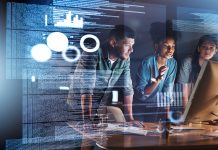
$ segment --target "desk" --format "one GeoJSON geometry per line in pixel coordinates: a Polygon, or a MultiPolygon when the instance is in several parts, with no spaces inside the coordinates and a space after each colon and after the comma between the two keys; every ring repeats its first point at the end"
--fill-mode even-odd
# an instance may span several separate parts
{"type": "MultiPolygon", "coordinates": [[[[192,125],[192,127],[197,127],[197,128],[201,127],[206,129],[183,130],[179,132],[174,132],[170,134],[168,139],[163,138],[160,134],[151,132],[144,136],[143,135],[125,134],[112,134],[108,135],[105,131],[101,129],[94,131],[93,130],[89,132],[84,132],[75,127],[74,123],[70,122],[69,125],[79,132],[83,134],[84,136],[85,137],[96,142],[99,147],[107,149],[111,149],[115,150],[120,149],[144,149],[148,150],[150,149],[154,150],[159,149],[163,150],[164,149],[170,150],[171,149],[176,149],[180,150],[184,149],[188,150],[193,149],[193,150],[200,149],[205,149],[203,150],[212,149],[217,150],[218,148],[218,138],[211,137],[203,135],[212,131],[217,130],[218,130],[218,126],[200,125],[192,125]]],[[[151,131],[157,128],[157,124],[153,123],[144,123],[145,127],[146,130],[151,131]]]]}

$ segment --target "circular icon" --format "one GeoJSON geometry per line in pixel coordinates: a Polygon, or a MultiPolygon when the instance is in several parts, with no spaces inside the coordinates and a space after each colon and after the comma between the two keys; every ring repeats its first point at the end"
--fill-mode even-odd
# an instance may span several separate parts
{"type": "Polygon", "coordinates": [[[80,43],[81,48],[85,51],[88,52],[94,52],[98,50],[100,46],[100,42],[99,39],[94,35],[88,34],[86,35],[85,35],[81,38],[80,43]],[[85,47],[84,42],[87,38],[91,38],[95,40],[96,44],[97,45],[93,48],[89,48],[85,47]]]}
{"type": "Polygon", "coordinates": [[[184,118],[182,114],[183,113],[178,111],[176,112],[171,111],[168,113],[168,117],[171,123],[172,122],[176,124],[180,124],[179,123],[183,122],[184,118]],[[174,115],[177,115],[177,117],[174,117],[174,115]]]}
{"type": "Polygon", "coordinates": [[[66,61],[71,62],[75,62],[79,59],[81,54],[78,48],[74,46],[69,46],[68,49],[67,49],[63,51],[62,52],[62,56],[66,61]],[[67,57],[66,52],[69,50],[74,50],[76,53],[76,57],[72,59],[72,58],[67,57]]]}
{"type": "Polygon", "coordinates": [[[66,35],[60,32],[53,32],[49,34],[47,38],[47,44],[50,49],[54,51],[59,52],[66,50],[68,47],[68,43],[69,43],[68,39],[66,35]]]}
{"type": "Polygon", "coordinates": [[[33,46],[31,50],[31,55],[36,61],[40,62],[44,62],[50,59],[52,55],[51,51],[46,44],[38,44],[34,46],[33,46]]]}

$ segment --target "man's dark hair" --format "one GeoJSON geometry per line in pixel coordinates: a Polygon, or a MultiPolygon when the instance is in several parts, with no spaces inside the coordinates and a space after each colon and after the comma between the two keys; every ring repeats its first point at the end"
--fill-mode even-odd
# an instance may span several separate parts
{"type": "Polygon", "coordinates": [[[125,37],[130,38],[135,38],[135,34],[133,30],[129,27],[124,25],[116,25],[115,28],[110,31],[109,37],[115,37],[115,39],[119,41],[120,40],[124,39],[125,37]]]}

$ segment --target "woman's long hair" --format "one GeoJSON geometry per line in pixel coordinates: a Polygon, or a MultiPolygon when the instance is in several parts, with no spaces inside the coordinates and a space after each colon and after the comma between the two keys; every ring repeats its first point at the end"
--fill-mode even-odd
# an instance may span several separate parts
{"type": "Polygon", "coordinates": [[[200,38],[197,45],[194,53],[192,57],[192,69],[190,77],[190,79],[189,79],[191,83],[194,83],[196,81],[201,68],[200,64],[199,63],[200,51],[199,53],[198,48],[202,46],[203,43],[207,41],[214,42],[216,45],[217,43],[216,37],[209,35],[205,35],[201,37],[200,38]]]}

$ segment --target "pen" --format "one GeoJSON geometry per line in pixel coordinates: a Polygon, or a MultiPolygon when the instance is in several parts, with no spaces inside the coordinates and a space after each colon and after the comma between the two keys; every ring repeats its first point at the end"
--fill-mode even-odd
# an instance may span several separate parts
{"type": "Polygon", "coordinates": [[[143,122],[139,121],[139,124],[143,127],[145,127],[143,122]]]}
{"type": "Polygon", "coordinates": [[[142,126],[145,127],[144,122],[141,122],[142,126]]]}

